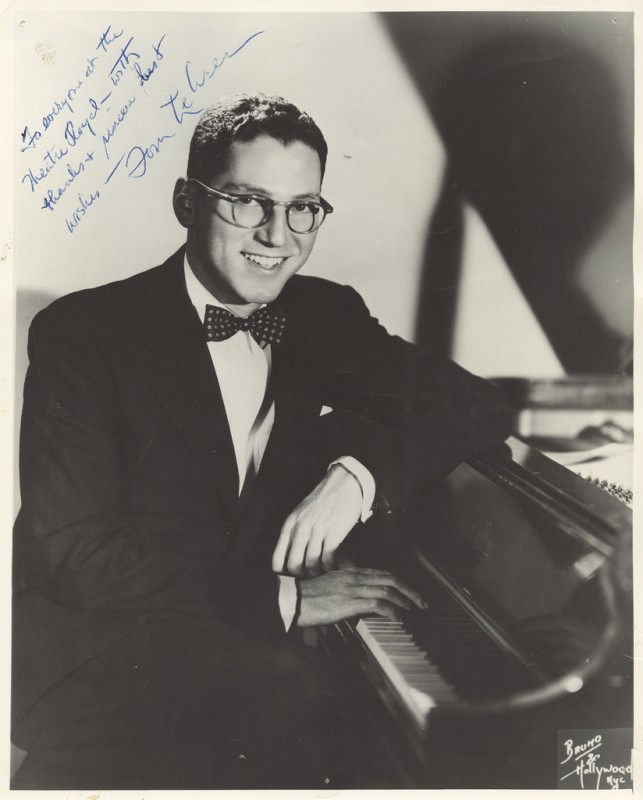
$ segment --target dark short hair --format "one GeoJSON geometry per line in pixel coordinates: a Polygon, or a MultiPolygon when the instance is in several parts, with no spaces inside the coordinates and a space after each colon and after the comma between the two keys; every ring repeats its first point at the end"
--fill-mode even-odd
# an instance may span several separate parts
{"type": "Polygon", "coordinates": [[[221,99],[204,111],[198,122],[191,140],[188,161],[187,176],[207,183],[217,173],[225,168],[229,155],[229,148],[236,141],[249,142],[260,136],[270,136],[285,145],[295,142],[301,142],[311,147],[319,155],[322,178],[324,174],[328,148],[322,132],[311,117],[280,96],[257,93],[239,93],[221,99]]]}

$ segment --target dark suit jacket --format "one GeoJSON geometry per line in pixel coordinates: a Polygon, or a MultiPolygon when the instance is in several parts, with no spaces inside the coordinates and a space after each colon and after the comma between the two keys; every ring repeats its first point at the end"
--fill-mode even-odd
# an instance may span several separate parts
{"type": "Polygon", "coordinates": [[[320,478],[332,457],[351,454],[370,469],[393,514],[420,487],[443,476],[466,456],[507,435],[505,409],[494,388],[450,362],[424,353],[381,328],[352,289],[311,277],[294,276],[278,300],[290,316],[286,339],[272,351],[276,419],[260,471],[249,495],[239,502],[234,452],[221,395],[197,315],[186,294],[182,249],[159,267],[106,286],[79,292],[58,300],[33,320],[29,343],[30,364],[25,387],[20,470],[23,505],[16,524],[14,551],[14,715],[17,719],[46,688],[153,616],[167,609],[210,616],[262,635],[284,635],[277,604],[278,583],[270,568],[270,558],[283,519],[320,478]],[[335,412],[319,416],[323,404],[335,412]]]}

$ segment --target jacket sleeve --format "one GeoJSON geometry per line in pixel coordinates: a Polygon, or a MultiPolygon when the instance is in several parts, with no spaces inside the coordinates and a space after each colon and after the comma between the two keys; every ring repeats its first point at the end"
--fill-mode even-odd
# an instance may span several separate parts
{"type": "Polygon", "coordinates": [[[57,318],[54,325],[46,311],[33,321],[29,339],[30,363],[26,380],[20,444],[20,470],[22,502],[14,536],[15,590],[37,593],[60,605],[78,608],[136,612],[169,609],[209,615],[256,632],[284,633],[278,606],[278,579],[268,571],[225,563],[212,547],[212,534],[205,521],[177,502],[175,511],[156,514],[133,513],[121,476],[122,437],[126,435],[119,422],[120,410],[112,367],[84,329],[57,318]]]}
{"type": "Polygon", "coordinates": [[[510,413],[501,390],[485,380],[475,376],[448,359],[422,350],[398,337],[389,334],[369,312],[360,296],[349,287],[342,287],[341,296],[334,299],[332,324],[319,323],[324,329],[323,336],[309,333],[307,340],[319,378],[325,403],[334,408],[335,413],[326,415],[322,420],[335,453],[354,456],[370,470],[376,481],[378,495],[391,512],[401,506],[419,490],[443,477],[465,459],[496,443],[502,442],[510,433],[510,413]]]}

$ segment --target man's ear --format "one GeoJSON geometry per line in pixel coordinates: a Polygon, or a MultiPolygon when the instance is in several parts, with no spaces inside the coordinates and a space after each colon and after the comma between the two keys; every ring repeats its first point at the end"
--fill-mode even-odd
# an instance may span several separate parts
{"type": "Polygon", "coordinates": [[[179,222],[183,227],[190,228],[194,223],[196,215],[196,196],[193,184],[183,178],[179,178],[176,182],[173,194],[173,206],[175,214],[179,222]]]}

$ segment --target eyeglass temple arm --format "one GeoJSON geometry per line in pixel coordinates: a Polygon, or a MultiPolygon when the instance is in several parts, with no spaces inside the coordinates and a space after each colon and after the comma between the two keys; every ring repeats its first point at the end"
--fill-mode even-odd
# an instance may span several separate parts
{"type": "MultiPolygon", "coordinates": [[[[188,180],[198,184],[209,193],[217,197],[221,197],[232,202],[239,199],[239,196],[226,193],[208,186],[197,179],[193,178],[188,178],[188,180]]],[[[321,196],[318,201],[326,214],[333,213],[333,207],[321,196]]],[[[262,198],[257,196],[256,199],[260,201],[263,200],[267,200],[272,205],[287,206],[291,205],[293,201],[288,202],[284,201],[277,201],[267,198],[262,198]]],[[[249,196],[255,196],[250,194],[249,196]]]]}

